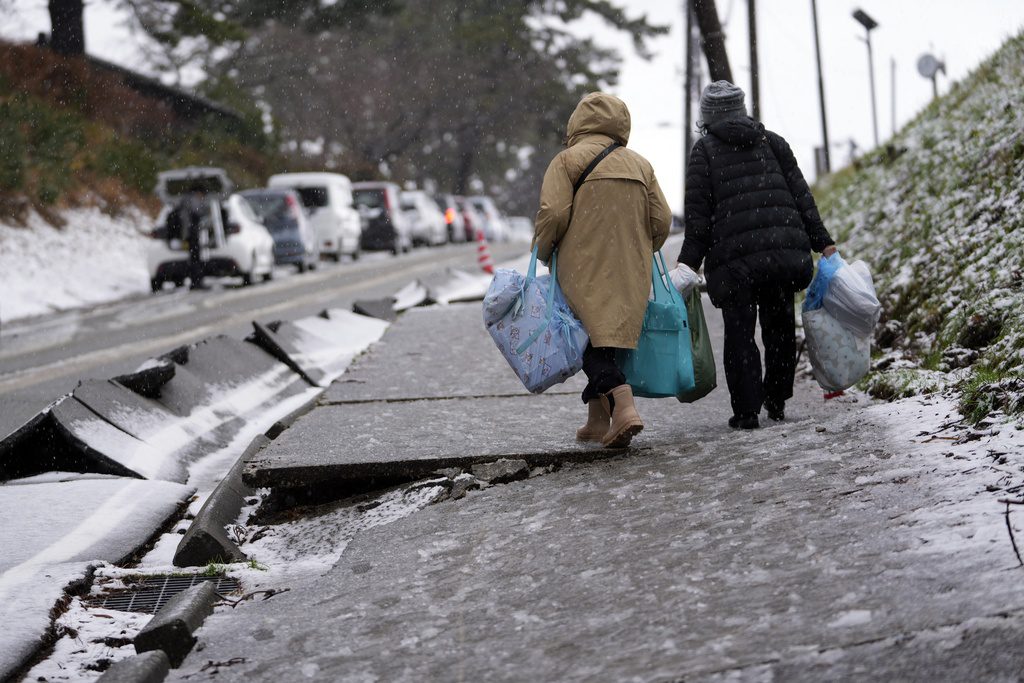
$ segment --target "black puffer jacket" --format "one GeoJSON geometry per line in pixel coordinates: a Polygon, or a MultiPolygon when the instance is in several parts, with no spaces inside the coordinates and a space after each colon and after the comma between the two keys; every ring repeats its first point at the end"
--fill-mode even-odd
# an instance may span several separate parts
{"type": "Polygon", "coordinates": [[[691,151],[686,178],[684,220],[686,237],[678,260],[696,271],[704,261],[709,295],[713,304],[720,307],[744,303],[751,288],[761,286],[780,286],[795,291],[808,286],[813,270],[810,250],[819,251],[834,243],[824,226],[810,191],[786,140],[747,117],[718,122],[709,126],[708,134],[698,140],[691,151]]]}

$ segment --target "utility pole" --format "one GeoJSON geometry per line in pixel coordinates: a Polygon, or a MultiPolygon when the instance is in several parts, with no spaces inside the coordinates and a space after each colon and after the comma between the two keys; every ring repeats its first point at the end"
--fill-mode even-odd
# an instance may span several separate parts
{"type": "Polygon", "coordinates": [[[831,173],[830,158],[830,145],[827,122],[824,87],[817,12],[816,5],[816,0],[811,0],[812,14],[814,33],[818,80],[820,114],[823,137],[823,165],[825,173],[831,173]]]}
{"type": "Polygon", "coordinates": [[[750,53],[751,85],[752,119],[760,121],[759,70],[757,43],[756,0],[748,0],[749,49],[750,53]]]}
{"type": "Polygon", "coordinates": [[[891,123],[892,137],[895,137],[897,124],[896,105],[897,92],[896,85],[896,60],[892,56],[890,61],[891,67],[891,123]]]}
{"type": "Polygon", "coordinates": [[[723,80],[734,82],[728,59],[725,42],[725,35],[721,25],[714,0],[692,0],[692,5],[696,20],[700,28],[702,46],[708,65],[712,81],[723,80]]]}
{"type": "Polygon", "coordinates": [[[877,113],[876,95],[873,62],[873,53],[871,39],[871,31],[877,27],[878,23],[874,20],[862,10],[858,9],[853,12],[853,18],[864,26],[866,30],[866,36],[865,40],[868,52],[869,73],[871,93],[872,118],[875,148],[879,147],[879,139],[877,113]]]}

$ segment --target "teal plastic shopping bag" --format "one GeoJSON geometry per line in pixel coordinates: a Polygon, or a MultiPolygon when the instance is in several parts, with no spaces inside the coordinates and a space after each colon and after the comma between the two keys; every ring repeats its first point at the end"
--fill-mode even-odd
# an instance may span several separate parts
{"type": "Polygon", "coordinates": [[[617,360],[636,396],[653,398],[676,397],[692,391],[695,386],[691,336],[686,305],[678,291],[668,281],[667,270],[662,254],[658,251],[653,259],[652,276],[654,298],[648,302],[641,333],[636,349],[622,349],[617,352],[617,360]]]}

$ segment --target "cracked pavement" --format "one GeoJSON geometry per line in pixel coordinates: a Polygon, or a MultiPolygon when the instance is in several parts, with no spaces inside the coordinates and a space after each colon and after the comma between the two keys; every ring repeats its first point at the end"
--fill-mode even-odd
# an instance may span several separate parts
{"type": "MultiPolygon", "coordinates": [[[[724,385],[695,405],[640,399],[637,405],[648,426],[629,451],[588,463],[568,463],[551,473],[469,493],[356,534],[329,571],[288,576],[274,598],[218,610],[198,633],[200,645],[170,680],[275,680],[404,681],[435,680],[581,681],[1022,680],[1024,596],[998,493],[986,489],[1005,473],[981,455],[973,460],[916,437],[919,427],[941,422],[944,405],[921,403],[913,413],[864,402],[823,402],[817,385],[800,377],[785,422],[748,433],[726,428],[729,397],[724,385]]],[[[495,402],[488,377],[507,368],[479,367],[488,339],[470,305],[407,314],[362,361],[384,375],[382,400],[417,398],[458,371],[481,387],[458,402],[466,411],[495,402]],[[461,321],[439,363],[416,358],[404,384],[389,377],[387,368],[409,368],[411,359],[384,361],[415,348],[388,343],[403,334],[416,339],[416,325],[437,326],[434,315],[461,321]]],[[[549,443],[551,452],[565,452],[586,409],[569,395],[509,399],[501,410],[484,412],[511,452],[549,443]]],[[[494,443],[488,435],[440,429],[428,452],[465,456],[494,443]]],[[[335,447],[347,438],[341,427],[334,436],[321,424],[316,438],[335,447]]],[[[705,303],[717,353],[720,346],[720,315],[705,303]]],[[[395,422],[395,441],[413,449],[402,422],[395,422]]],[[[361,364],[352,370],[373,396],[373,373],[360,375],[361,364]]],[[[337,391],[328,410],[344,409],[344,391],[337,391]]],[[[443,401],[423,399],[421,418],[443,401]]]]}

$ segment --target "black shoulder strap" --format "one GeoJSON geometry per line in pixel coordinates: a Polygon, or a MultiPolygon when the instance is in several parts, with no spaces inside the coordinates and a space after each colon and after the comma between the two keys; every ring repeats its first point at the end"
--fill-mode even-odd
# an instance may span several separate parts
{"type": "Polygon", "coordinates": [[[573,188],[573,194],[574,196],[586,179],[601,161],[617,148],[621,146],[618,142],[614,142],[600,152],[584,170],[576,181],[573,188]]]}

